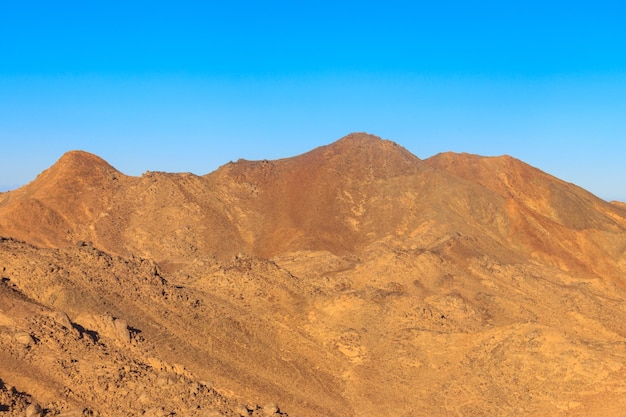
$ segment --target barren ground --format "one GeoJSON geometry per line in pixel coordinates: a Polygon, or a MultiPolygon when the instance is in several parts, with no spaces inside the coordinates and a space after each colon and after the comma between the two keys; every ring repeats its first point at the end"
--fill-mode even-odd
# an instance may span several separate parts
{"type": "Polygon", "coordinates": [[[394,143],[356,133],[297,157],[274,161],[237,161],[204,176],[147,172],[140,177],[127,177],[96,156],[74,150],[28,185],[0,196],[0,416],[168,416],[433,416],[621,416],[626,408],[626,208],[622,203],[606,203],[582,189],[511,158],[446,153],[422,161],[394,143]]]}

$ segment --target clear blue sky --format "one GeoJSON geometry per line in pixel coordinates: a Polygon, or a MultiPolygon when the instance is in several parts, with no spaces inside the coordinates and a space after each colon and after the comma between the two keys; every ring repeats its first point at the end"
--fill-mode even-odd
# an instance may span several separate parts
{"type": "Polygon", "coordinates": [[[82,149],[98,154],[127,175],[138,175],[147,170],[204,174],[236,158],[269,159],[291,156],[333,141],[353,131],[366,131],[399,143],[421,158],[448,150],[486,155],[510,154],[567,181],[573,182],[606,199],[626,200],[626,7],[619,2],[534,1],[514,2],[395,1],[357,2],[237,1],[225,2],[145,1],[24,1],[3,2],[0,6],[0,188],[6,189],[27,183],[69,149],[82,149]]]}

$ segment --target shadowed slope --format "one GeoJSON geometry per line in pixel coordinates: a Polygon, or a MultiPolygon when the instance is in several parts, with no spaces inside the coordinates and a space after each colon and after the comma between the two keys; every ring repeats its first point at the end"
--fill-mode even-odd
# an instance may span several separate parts
{"type": "Polygon", "coordinates": [[[436,169],[445,170],[464,179],[481,185],[506,199],[507,215],[513,225],[510,238],[510,244],[522,244],[528,254],[552,261],[565,269],[572,268],[616,275],[614,260],[623,257],[625,252],[626,212],[618,206],[605,202],[581,188],[554,177],[509,156],[495,157],[490,158],[467,154],[444,153],[430,158],[425,162],[436,169]]]}
{"type": "Polygon", "coordinates": [[[469,181],[475,182],[507,198],[511,198],[547,218],[570,229],[579,230],[591,228],[613,230],[626,226],[626,218],[621,210],[613,210],[611,216],[604,212],[613,209],[611,205],[579,187],[556,178],[509,156],[493,157],[484,157],[468,154],[443,153],[432,157],[425,161],[430,166],[448,171],[469,181]]]}

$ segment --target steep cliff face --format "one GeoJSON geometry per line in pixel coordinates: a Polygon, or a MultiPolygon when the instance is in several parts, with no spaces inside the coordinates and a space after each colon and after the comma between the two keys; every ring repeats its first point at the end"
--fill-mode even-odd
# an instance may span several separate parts
{"type": "Polygon", "coordinates": [[[583,190],[508,156],[491,158],[446,152],[423,161],[395,143],[359,132],[301,155],[274,161],[236,161],[204,176],[148,172],[137,178],[124,175],[95,155],[71,151],[29,185],[0,195],[0,388],[0,409],[19,414],[36,401],[46,414],[69,411],[104,416],[139,415],[277,415],[310,416],[507,415],[620,416],[624,407],[626,344],[626,210],[622,204],[605,202],[583,190]]]}

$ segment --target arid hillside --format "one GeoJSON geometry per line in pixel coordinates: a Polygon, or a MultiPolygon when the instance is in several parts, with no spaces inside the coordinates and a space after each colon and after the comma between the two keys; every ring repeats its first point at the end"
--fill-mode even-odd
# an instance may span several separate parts
{"type": "Polygon", "coordinates": [[[0,196],[0,415],[189,416],[491,416],[622,416],[626,400],[626,205],[606,201],[509,156],[495,157],[446,153],[422,160],[395,143],[358,132],[299,156],[275,161],[236,161],[206,175],[147,172],[140,177],[126,176],[98,157],[81,151],[70,151],[28,185],[0,196]]]}

